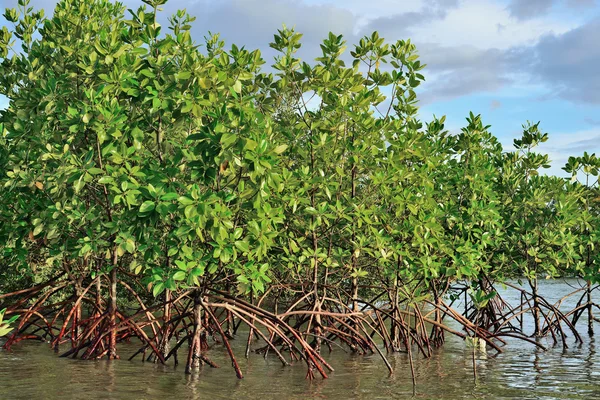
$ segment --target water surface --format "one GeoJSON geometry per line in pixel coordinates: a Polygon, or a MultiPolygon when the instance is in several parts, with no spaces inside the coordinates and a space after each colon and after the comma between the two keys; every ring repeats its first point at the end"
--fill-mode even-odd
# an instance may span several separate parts
{"type": "MultiPolygon", "coordinates": [[[[307,399],[374,399],[411,398],[413,393],[408,358],[405,354],[390,355],[389,359],[396,372],[391,377],[378,355],[358,356],[346,353],[335,347],[330,355],[325,348],[326,359],[336,369],[327,380],[317,379],[311,382],[305,379],[306,368],[299,363],[290,367],[283,367],[276,357],[265,359],[259,355],[251,354],[248,360],[243,358],[245,339],[243,333],[241,339],[232,342],[245,377],[241,381],[236,378],[223,347],[215,347],[208,355],[222,367],[217,369],[205,366],[199,373],[184,375],[184,366],[165,366],[125,360],[139,348],[134,344],[119,344],[119,352],[124,359],[116,362],[63,359],[56,357],[47,344],[30,342],[17,345],[10,352],[0,351],[0,399],[213,399],[258,399],[262,400],[307,399]]],[[[446,345],[428,359],[419,358],[415,360],[418,399],[589,399],[600,398],[600,356],[596,351],[596,342],[588,338],[585,322],[581,321],[578,326],[585,343],[577,345],[569,338],[569,348],[565,350],[560,345],[551,349],[551,339],[541,339],[542,343],[550,348],[545,352],[521,341],[511,340],[500,355],[494,357],[481,354],[477,356],[477,380],[474,379],[471,352],[460,339],[448,335],[446,345]]],[[[575,281],[558,281],[541,283],[541,293],[554,302],[572,290],[575,281]]],[[[501,290],[507,301],[516,302],[517,295],[512,290],[501,290]]],[[[572,298],[563,303],[564,311],[573,306],[578,298],[572,298]]],[[[526,321],[526,326],[531,326],[531,321],[526,321]]],[[[600,324],[597,329],[600,336],[600,324]]]]}

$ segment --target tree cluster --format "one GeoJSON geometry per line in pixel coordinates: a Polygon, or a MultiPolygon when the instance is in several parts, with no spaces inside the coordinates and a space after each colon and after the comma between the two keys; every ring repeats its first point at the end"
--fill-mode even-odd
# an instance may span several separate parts
{"type": "Polygon", "coordinates": [[[229,344],[241,325],[249,328],[247,351],[272,352],[285,364],[303,359],[310,373],[328,374],[320,348],[335,343],[360,353],[388,351],[417,351],[425,356],[444,342],[444,333],[477,337],[500,352],[504,336],[530,337],[518,323],[524,304],[508,309],[494,287],[515,278],[525,282],[524,301],[535,322],[535,334],[563,338],[569,330],[579,338],[575,325],[585,310],[593,333],[592,291],[600,280],[598,243],[600,231],[599,159],[593,154],[570,158],[565,170],[573,176],[570,180],[542,174],[551,161],[535,147],[549,138],[537,124],[526,124],[512,151],[506,152],[478,115],[471,114],[459,134],[448,133],[441,117],[426,123],[418,118],[416,89],[424,79],[415,46],[408,39],[389,44],[375,32],[361,39],[348,53],[342,36],[331,34],[321,44],[322,55],[311,63],[297,58],[302,36],[292,29],[281,28],[270,45],[279,54],[269,68],[259,51],[226,44],[215,34],[198,45],[189,33],[194,18],[181,11],[170,17],[166,29],[156,21],[163,0],[148,0],[136,11],[106,0],[61,0],[49,18],[20,0],[18,9],[8,9],[3,16],[14,28],[4,27],[0,39],[0,93],[8,98],[9,106],[0,112],[0,296],[9,313],[22,315],[6,345],[25,339],[49,339],[56,350],[68,343],[64,356],[117,358],[117,342],[133,337],[139,338],[144,359],[166,362],[188,343],[187,370],[212,362],[205,352],[211,337],[225,345],[240,378],[242,374],[229,344]],[[537,279],[577,276],[588,282],[576,309],[564,313],[537,292],[537,279]],[[458,312],[451,303],[464,295],[466,308],[458,312]],[[456,320],[464,329],[455,332],[443,320],[456,320]]]}

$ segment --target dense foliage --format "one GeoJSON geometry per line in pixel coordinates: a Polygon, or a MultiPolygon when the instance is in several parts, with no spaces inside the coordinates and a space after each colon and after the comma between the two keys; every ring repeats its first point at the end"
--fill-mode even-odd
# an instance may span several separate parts
{"type": "Polygon", "coordinates": [[[425,356],[444,341],[444,332],[478,337],[500,352],[497,339],[506,334],[529,338],[514,322],[521,305],[507,311],[493,286],[512,278],[527,281],[529,289],[521,289],[536,323],[534,336],[574,331],[577,320],[587,309],[590,334],[593,328],[591,292],[600,281],[598,244],[600,236],[599,158],[591,154],[571,158],[565,168],[572,180],[543,175],[551,160],[534,149],[549,138],[535,123],[526,125],[512,152],[506,152],[478,115],[471,114],[459,134],[448,133],[441,118],[425,123],[418,119],[416,89],[424,79],[415,46],[408,39],[389,44],[376,33],[365,37],[347,55],[344,39],[331,33],[321,46],[322,54],[312,63],[297,58],[302,36],[290,28],[278,31],[271,46],[279,54],[268,69],[259,51],[226,45],[216,34],[198,46],[189,33],[194,19],[182,11],[171,17],[166,30],[157,23],[157,13],[166,0],[144,0],[145,6],[125,14],[124,5],[103,0],[62,0],[49,18],[19,0],[19,7],[4,12],[13,29],[4,28],[0,40],[0,93],[8,98],[9,106],[0,112],[0,291],[9,313],[22,315],[7,346],[26,338],[49,339],[57,350],[63,342],[71,345],[63,355],[118,358],[116,343],[133,336],[141,339],[144,357],[164,362],[189,342],[188,371],[201,362],[212,363],[205,353],[210,335],[220,335],[240,378],[241,374],[229,345],[242,323],[250,328],[248,350],[254,335],[264,342],[255,351],[273,351],[285,364],[300,358],[325,377],[327,364],[319,354],[321,345],[337,341],[358,353],[381,352],[374,338],[378,337],[388,351],[410,351],[414,347],[425,356]],[[588,282],[577,308],[565,314],[539,296],[536,279],[575,275],[588,282]],[[462,313],[447,303],[462,296],[470,296],[462,313]],[[452,318],[464,326],[464,333],[448,329],[443,318],[452,318]]]}

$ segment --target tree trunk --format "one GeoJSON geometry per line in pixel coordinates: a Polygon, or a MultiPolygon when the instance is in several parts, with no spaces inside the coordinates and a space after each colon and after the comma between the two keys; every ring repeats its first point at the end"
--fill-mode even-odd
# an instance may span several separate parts
{"type": "Polygon", "coordinates": [[[540,309],[539,304],[538,293],[537,278],[533,279],[535,280],[530,280],[530,285],[532,289],[533,297],[533,303],[534,305],[533,310],[534,324],[535,328],[534,332],[534,336],[538,336],[541,334],[540,323],[540,309]]]}
{"type": "MultiPolygon", "coordinates": [[[[229,338],[233,338],[233,337],[235,322],[233,314],[230,310],[227,310],[226,315],[226,328],[225,332],[226,334],[229,338]]],[[[226,291],[229,295],[231,291],[231,289],[230,281],[228,278],[227,280],[226,287],[226,291]]]]}
{"type": "Polygon", "coordinates": [[[588,322],[588,333],[591,337],[592,336],[594,335],[593,326],[594,319],[593,314],[593,306],[591,294],[591,285],[592,287],[591,281],[587,281],[587,300],[588,322]]]}
{"type": "Polygon", "coordinates": [[[101,293],[102,285],[100,277],[100,266],[96,266],[96,291],[95,302],[96,310],[95,308],[94,316],[98,317],[102,314],[101,307],[101,299],[102,301],[101,293]]]}
{"type": "Polygon", "coordinates": [[[353,312],[357,312],[359,311],[358,300],[358,279],[357,277],[353,277],[352,282],[352,310],[353,312]]]}
{"type": "MultiPolygon", "coordinates": [[[[392,314],[393,318],[391,321],[390,338],[392,351],[396,352],[400,351],[400,345],[401,341],[399,321],[401,321],[398,300],[399,300],[398,295],[398,278],[396,274],[394,281],[393,291],[390,299],[392,304],[392,314]]],[[[398,266],[400,266],[400,259],[398,262],[398,266]]]]}
{"type": "Polygon", "coordinates": [[[194,307],[193,311],[194,321],[194,326],[193,335],[190,346],[188,356],[186,367],[186,374],[190,374],[194,368],[199,368],[200,364],[200,347],[202,331],[203,331],[202,322],[201,305],[200,294],[196,292],[194,295],[194,307]]]}
{"type": "MultiPolygon", "coordinates": [[[[115,262],[111,271],[110,275],[109,306],[109,320],[110,332],[109,337],[108,356],[110,360],[118,358],[116,351],[117,323],[116,325],[117,298],[117,267],[115,262]]],[[[115,261],[117,257],[115,249],[115,261]]]]}
{"type": "MultiPolygon", "coordinates": [[[[165,358],[167,356],[170,350],[170,345],[169,341],[170,333],[170,327],[169,323],[171,319],[171,291],[167,289],[165,292],[165,303],[163,313],[163,329],[161,342],[159,350],[165,358]]],[[[156,357],[155,360],[156,363],[156,357]]]]}
{"type": "MultiPolygon", "coordinates": [[[[82,328],[80,324],[82,319],[82,306],[81,302],[77,305],[73,323],[75,328],[73,333],[75,337],[71,338],[73,343],[79,338],[82,332],[82,328]]],[[[80,296],[83,291],[82,284],[82,278],[78,278],[75,283],[75,289],[74,293],[75,297],[75,302],[80,296]]]]}
{"type": "MultiPolygon", "coordinates": [[[[434,286],[433,291],[434,297],[434,301],[436,306],[435,313],[435,322],[441,325],[442,323],[441,302],[440,293],[439,295],[438,290],[439,286],[434,286]]],[[[441,346],[444,342],[444,331],[440,327],[436,325],[436,326],[432,327],[432,332],[431,337],[433,344],[437,347],[441,346]]]]}

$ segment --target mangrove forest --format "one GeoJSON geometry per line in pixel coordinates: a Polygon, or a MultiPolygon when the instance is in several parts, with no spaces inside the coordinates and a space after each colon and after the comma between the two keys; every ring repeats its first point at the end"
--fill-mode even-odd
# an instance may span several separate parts
{"type": "Polygon", "coordinates": [[[193,17],[181,10],[161,26],[163,0],[147,0],[136,11],[109,0],[61,0],[50,16],[21,0],[17,8],[4,10],[7,23],[0,35],[0,92],[9,103],[0,113],[0,305],[0,334],[7,352],[29,341],[43,342],[60,357],[133,361],[185,366],[186,374],[205,366],[221,367],[210,354],[224,351],[237,378],[243,378],[240,358],[265,357],[290,368],[303,368],[308,379],[326,378],[337,366],[327,360],[330,351],[375,356],[394,374],[390,354],[405,353],[416,385],[413,362],[430,356],[452,335],[491,355],[504,352],[516,339],[545,350],[548,342],[560,347],[590,339],[596,328],[598,306],[591,297],[600,282],[600,158],[588,153],[573,155],[564,167],[566,179],[544,173],[552,161],[536,147],[549,139],[539,123],[526,122],[512,148],[504,148],[480,116],[472,112],[459,132],[449,132],[442,117],[423,122],[418,112],[417,88],[425,79],[416,46],[408,39],[389,43],[375,31],[352,45],[333,32],[321,42],[318,59],[301,60],[302,33],[282,26],[269,45],[276,57],[263,57],[260,51],[225,43],[217,34],[208,33],[200,44],[192,38],[193,17]],[[575,297],[575,307],[565,309],[539,292],[539,281],[575,277],[586,283],[563,295],[575,297]],[[508,286],[520,292],[520,304],[508,304],[500,293],[508,286]],[[136,352],[121,353],[121,343],[136,343],[136,352]]]}

